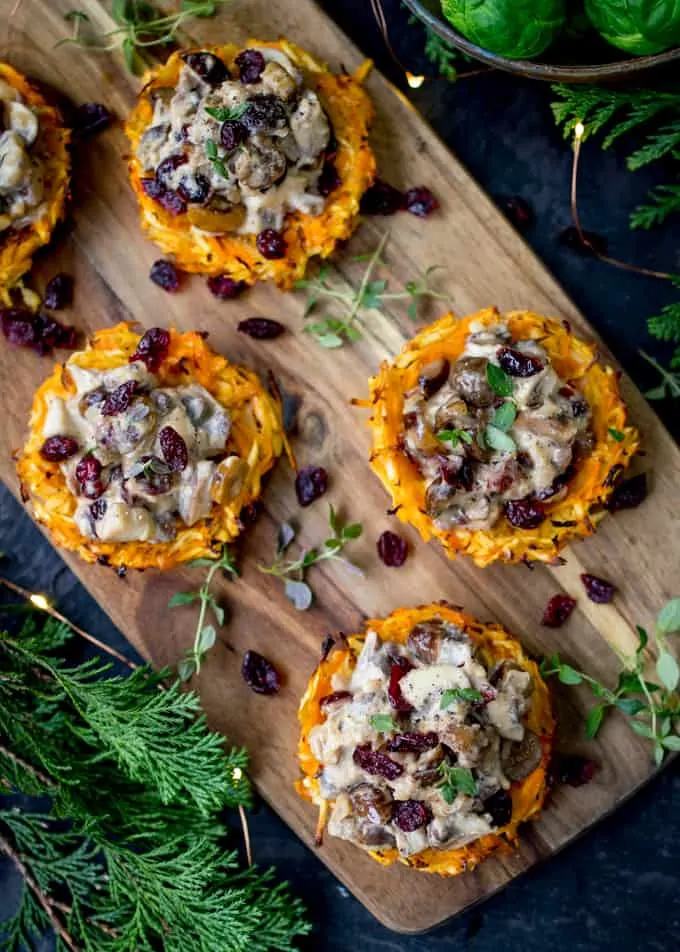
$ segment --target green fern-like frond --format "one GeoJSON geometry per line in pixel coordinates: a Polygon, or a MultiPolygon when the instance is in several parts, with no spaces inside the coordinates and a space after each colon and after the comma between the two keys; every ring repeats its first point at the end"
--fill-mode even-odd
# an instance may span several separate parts
{"type": "Polygon", "coordinates": [[[663,224],[671,215],[680,213],[680,185],[661,185],[649,192],[648,202],[639,206],[631,213],[630,220],[631,227],[648,230],[653,227],[663,224]]]}
{"type": "Polygon", "coordinates": [[[648,318],[648,329],[651,335],[663,341],[680,343],[680,302],[675,302],[665,306],[659,314],[648,318]]]}

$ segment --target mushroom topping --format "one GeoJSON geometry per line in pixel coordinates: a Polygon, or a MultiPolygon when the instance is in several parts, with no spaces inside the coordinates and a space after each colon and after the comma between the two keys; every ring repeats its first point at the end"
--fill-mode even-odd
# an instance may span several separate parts
{"type": "Polygon", "coordinates": [[[6,83],[0,83],[0,187],[0,234],[10,228],[21,228],[35,221],[43,212],[44,190],[44,173],[39,150],[39,139],[40,129],[38,112],[24,102],[20,94],[6,83]]]}

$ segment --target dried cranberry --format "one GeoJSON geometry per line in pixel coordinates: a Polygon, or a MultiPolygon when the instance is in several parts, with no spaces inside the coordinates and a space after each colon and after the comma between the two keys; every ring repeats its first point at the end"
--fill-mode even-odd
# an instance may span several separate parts
{"type": "Polygon", "coordinates": [[[392,215],[401,209],[404,198],[403,193],[391,185],[377,178],[374,183],[369,187],[361,198],[360,207],[361,213],[368,215],[392,215]]]}
{"type": "Polygon", "coordinates": [[[170,468],[173,472],[181,472],[187,467],[189,460],[187,447],[185,441],[175,429],[169,426],[165,426],[160,430],[159,437],[159,441],[163,457],[170,468]]]}
{"type": "Polygon", "coordinates": [[[90,505],[90,513],[94,521],[97,521],[103,517],[107,508],[107,500],[99,498],[90,505]]]}
{"type": "Polygon", "coordinates": [[[530,226],[534,220],[534,215],[532,210],[526,200],[518,196],[504,196],[499,199],[499,205],[509,220],[518,230],[522,230],[530,226]]]}
{"type": "Polygon", "coordinates": [[[328,487],[328,476],[327,472],[323,467],[307,466],[297,472],[295,483],[295,488],[298,501],[301,506],[305,507],[309,505],[325,493],[328,487]]]}
{"type": "Polygon", "coordinates": [[[248,138],[248,129],[240,122],[236,120],[226,120],[222,125],[220,131],[220,139],[224,148],[229,152],[234,150],[248,138]]]}
{"type": "Polygon", "coordinates": [[[170,189],[165,186],[154,176],[152,177],[145,177],[140,180],[142,189],[149,197],[160,205],[173,215],[178,215],[186,211],[186,203],[179,193],[170,189]]]}
{"type": "Polygon", "coordinates": [[[390,678],[388,688],[388,698],[392,707],[398,711],[406,713],[413,710],[413,706],[403,698],[399,684],[401,680],[414,666],[405,658],[401,657],[393,660],[390,669],[390,678]]]}
{"type": "Polygon", "coordinates": [[[22,346],[30,348],[42,356],[50,353],[53,348],[73,348],[76,344],[76,331],[73,327],[61,324],[49,315],[41,313],[35,314],[25,308],[18,307],[0,309],[0,320],[4,336],[12,346],[22,346]]]}
{"type": "Polygon", "coordinates": [[[328,197],[331,193],[339,188],[341,184],[341,180],[339,174],[333,161],[327,158],[324,163],[317,184],[319,194],[324,197],[328,197]]]}
{"type": "Polygon", "coordinates": [[[576,605],[576,600],[568,595],[557,593],[549,601],[544,611],[542,619],[542,625],[553,628],[559,628],[565,623],[572,613],[576,605]]]}
{"type": "Polygon", "coordinates": [[[236,56],[234,62],[238,68],[240,81],[244,84],[254,84],[259,82],[261,75],[265,68],[266,62],[264,56],[260,51],[248,48],[244,50],[236,56]]]}
{"type": "Polygon", "coordinates": [[[584,256],[593,255],[603,255],[607,253],[607,242],[605,238],[598,234],[590,231],[580,231],[574,226],[569,226],[561,231],[558,236],[559,243],[570,250],[577,252],[584,256]]]}
{"type": "Polygon", "coordinates": [[[439,208],[439,203],[429,188],[422,186],[417,186],[408,190],[403,197],[402,208],[412,214],[422,218],[427,217],[439,208]]]}
{"type": "Polygon", "coordinates": [[[155,175],[158,182],[165,187],[169,187],[169,181],[174,171],[181,166],[188,163],[188,157],[181,153],[174,153],[163,159],[157,167],[155,171],[155,175]]]}
{"type": "Polygon", "coordinates": [[[537,357],[509,347],[501,347],[497,353],[497,358],[501,367],[508,375],[518,377],[526,378],[534,375],[542,371],[544,367],[544,361],[537,357]]]}
{"type": "Polygon", "coordinates": [[[539,501],[526,498],[517,500],[510,500],[505,503],[504,510],[505,515],[508,520],[515,528],[524,529],[534,529],[543,523],[546,517],[545,511],[543,506],[539,501]]]}
{"type": "Polygon", "coordinates": [[[226,275],[222,274],[209,277],[207,281],[208,288],[213,295],[218,298],[224,300],[237,298],[247,286],[245,282],[241,281],[236,281],[226,275]]]}
{"type": "Polygon", "coordinates": [[[175,292],[179,289],[180,285],[179,273],[172,263],[163,259],[159,259],[153,263],[149,275],[151,281],[164,290],[171,293],[175,292]]]}
{"type": "Polygon", "coordinates": [[[244,654],[241,671],[242,676],[246,684],[256,693],[269,695],[277,693],[280,688],[280,677],[274,666],[263,656],[255,651],[249,650],[244,654]]]}
{"type": "Polygon", "coordinates": [[[241,121],[250,133],[269,133],[279,131],[285,128],[288,123],[288,117],[284,105],[278,97],[268,94],[258,94],[248,99],[248,107],[246,111],[241,117],[241,121]]]}
{"type": "Polygon", "coordinates": [[[256,245],[259,252],[268,260],[272,260],[284,258],[286,253],[286,245],[285,240],[282,234],[274,229],[268,228],[258,233],[256,240],[256,245]]]}
{"type": "Polygon", "coordinates": [[[322,711],[326,711],[329,706],[337,702],[351,699],[353,695],[348,691],[343,691],[334,692],[321,698],[319,702],[319,705],[322,711]]]}
{"type": "Polygon", "coordinates": [[[101,405],[100,411],[103,416],[112,416],[120,414],[127,410],[134,397],[138,391],[138,383],[133,380],[128,380],[121,384],[108,394],[101,405]]]}
{"type": "Polygon", "coordinates": [[[72,303],[73,297],[73,278],[66,273],[60,272],[53,276],[48,282],[45,289],[44,298],[44,305],[51,310],[57,310],[69,307],[72,303]]]}
{"type": "Polygon", "coordinates": [[[607,509],[611,512],[615,512],[627,509],[636,508],[646,499],[648,491],[646,473],[642,473],[618,484],[611,494],[607,504],[607,509]]]}
{"type": "Polygon", "coordinates": [[[404,768],[382,752],[372,750],[370,744],[366,744],[361,746],[356,747],[353,753],[353,761],[366,772],[370,774],[383,777],[388,780],[393,780],[402,775],[404,768]]]}
{"type": "Polygon", "coordinates": [[[285,326],[275,320],[261,317],[254,317],[240,321],[237,327],[238,331],[256,339],[273,339],[282,335],[286,330],[285,326]]]}
{"type": "Polygon", "coordinates": [[[421,753],[427,750],[433,749],[438,745],[439,741],[438,735],[434,732],[423,733],[417,732],[404,732],[396,734],[387,741],[385,745],[387,750],[392,752],[409,753],[421,753]]]}
{"type": "Polygon", "coordinates": [[[80,139],[86,138],[99,132],[112,123],[114,117],[107,107],[100,103],[94,102],[86,102],[81,104],[77,107],[73,123],[73,131],[75,136],[80,139]]]}
{"type": "Polygon", "coordinates": [[[167,356],[170,342],[169,332],[163,328],[153,327],[146,331],[140,340],[134,353],[130,358],[130,362],[138,360],[144,363],[150,373],[155,373],[167,356]]]}
{"type": "Polygon", "coordinates": [[[456,488],[460,488],[468,492],[472,489],[474,482],[474,462],[469,457],[465,457],[459,466],[454,466],[453,462],[445,461],[442,463],[441,470],[442,478],[448,485],[456,488]]]}
{"type": "Polygon", "coordinates": [[[196,204],[203,204],[209,196],[210,190],[210,181],[203,175],[199,173],[193,175],[184,175],[180,180],[177,187],[177,192],[186,202],[196,204]]]}
{"type": "Polygon", "coordinates": [[[552,789],[559,784],[567,784],[573,787],[579,787],[586,784],[592,780],[595,773],[595,765],[593,761],[582,756],[557,753],[553,753],[552,757],[548,766],[546,777],[547,786],[552,789]]]}
{"type": "Polygon", "coordinates": [[[586,591],[588,598],[593,602],[599,604],[606,604],[611,602],[614,596],[616,589],[614,585],[608,581],[597,576],[587,573],[582,573],[580,577],[586,591]]]}
{"type": "Polygon", "coordinates": [[[94,455],[88,454],[81,459],[78,463],[75,472],[75,477],[80,486],[81,493],[87,498],[92,499],[98,499],[104,491],[104,486],[101,478],[102,472],[102,464],[94,455]]]}
{"type": "Polygon", "coordinates": [[[429,807],[424,802],[415,800],[408,800],[404,801],[394,801],[393,808],[392,818],[395,825],[402,831],[407,833],[412,832],[426,825],[432,818],[432,813],[429,807]]]}
{"type": "Polygon", "coordinates": [[[62,436],[56,435],[46,439],[43,444],[40,450],[40,456],[45,460],[51,462],[61,462],[67,460],[78,452],[79,446],[78,441],[69,436],[62,436]]]}
{"type": "Polygon", "coordinates": [[[550,485],[537,490],[536,496],[539,500],[544,501],[552,498],[564,489],[574,475],[574,470],[573,466],[569,465],[563,474],[558,475],[550,485]]]}
{"type": "Polygon", "coordinates": [[[203,80],[209,85],[216,86],[221,84],[230,78],[230,73],[223,61],[213,54],[206,51],[195,51],[184,54],[182,58],[187,65],[191,69],[203,80]]]}
{"type": "Polygon", "coordinates": [[[499,828],[508,824],[511,820],[513,807],[511,795],[505,790],[500,789],[484,801],[484,811],[491,815],[491,820],[494,827],[499,828]]]}
{"type": "Polygon", "coordinates": [[[408,555],[408,544],[404,538],[389,530],[387,530],[382,533],[377,542],[377,548],[379,556],[385,565],[392,567],[398,567],[404,564],[408,555]]]}

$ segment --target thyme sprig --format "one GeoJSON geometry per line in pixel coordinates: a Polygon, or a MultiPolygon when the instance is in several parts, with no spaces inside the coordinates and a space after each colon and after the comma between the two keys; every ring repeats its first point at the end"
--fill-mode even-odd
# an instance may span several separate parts
{"type": "Polygon", "coordinates": [[[359,523],[345,524],[341,522],[333,506],[329,504],[329,523],[332,534],[323,544],[303,551],[298,559],[287,560],[283,557],[296,536],[296,531],[288,522],[281,523],[279,527],[276,557],[272,565],[268,566],[258,564],[257,568],[262,573],[283,579],[285,595],[299,611],[308,610],[313,600],[313,591],[305,580],[306,571],[312,566],[326,560],[339,561],[350,567],[355,572],[363,574],[362,570],[341,553],[347,544],[361,536],[364,527],[359,523]]]}
{"type": "Polygon", "coordinates": [[[84,26],[90,22],[90,17],[82,11],[74,9],[67,12],[63,17],[72,24],[72,35],[55,45],[75,44],[93,52],[111,52],[120,48],[129,71],[136,75],[142,71],[146,63],[144,52],[147,48],[164,45],[175,41],[186,20],[192,17],[207,18],[214,16],[219,8],[228,0],[181,0],[180,9],[173,14],[161,14],[155,6],[145,0],[112,0],[111,16],[118,25],[115,29],[101,33],[86,32],[84,26]]]}
{"type": "Polygon", "coordinates": [[[224,626],[226,615],[225,610],[210,590],[214,576],[220,569],[225,571],[230,578],[239,577],[239,573],[231,553],[225,544],[218,560],[199,558],[188,563],[188,567],[209,567],[204,581],[199,590],[175,593],[168,602],[168,607],[177,607],[200,602],[199,614],[193,646],[184,658],[178,663],[178,675],[181,680],[188,680],[194,674],[200,673],[201,665],[207,653],[216,642],[217,633],[214,625],[206,621],[209,609],[220,627],[224,626]]]}
{"type": "Polygon", "coordinates": [[[313,336],[320,346],[330,349],[342,347],[346,342],[359,340],[362,335],[356,323],[362,312],[373,309],[380,310],[390,301],[409,301],[407,312],[410,319],[417,320],[419,304],[423,299],[438,300],[447,300],[447,296],[438,292],[431,287],[430,280],[432,275],[441,266],[433,266],[425,270],[420,278],[406,282],[403,291],[388,292],[388,280],[374,278],[375,271],[383,263],[382,256],[388,237],[386,232],[373,252],[368,255],[357,256],[356,260],[366,260],[366,267],[359,286],[348,291],[333,286],[329,281],[329,266],[324,264],[316,278],[298,280],[295,284],[296,289],[308,291],[304,314],[305,319],[310,317],[316,309],[318,302],[323,299],[334,302],[342,312],[340,316],[326,316],[305,326],[305,332],[313,336]]]}
{"type": "Polygon", "coordinates": [[[649,635],[644,628],[637,626],[638,644],[634,654],[629,656],[617,651],[623,664],[616,686],[610,689],[589,675],[562,661],[557,653],[543,660],[540,667],[543,676],[557,676],[560,682],[566,685],[586,684],[599,702],[589,713],[586,723],[586,736],[592,738],[596,736],[608,711],[618,709],[629,718],[629,725],[635,733],[653,742],[653,754],[656,765],[660,765],[668,751],[680,751],[680,699],[676,693],[680,679],[680,666],[668,647],[668,637],[680,631],[680,598],[673,598],[659,612],[652,635],[657,653],[655,668],[659,683],[647,680],[644,653],[649,643],[649,635]]]}
{"type": "Polygon", "coordinates": [[[471,770],[467,768],[452,766],[445,760],[440,763],[438,770],[441,776],[438,786],[444,799],[448,804],[452,804],[459,793],[472,797],[477,794],[477,784],[471,770]]]}

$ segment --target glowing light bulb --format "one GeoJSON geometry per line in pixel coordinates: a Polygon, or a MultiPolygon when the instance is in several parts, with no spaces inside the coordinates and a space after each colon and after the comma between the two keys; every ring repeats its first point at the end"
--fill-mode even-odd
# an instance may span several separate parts
{"type": "Polygon", "coordinates": [[[420,87],[424,83],[425,79],[425,75],[417,75],[413,74],[409,71],[406,72],[406,77],[409,87],[416,89],[420,87]]]}
{"type": "Polygon", "coordinates": [[[585,127],[583,123],[579,121],[574,128],[574,134],[577,141],[583,137],[585,131],[585,127]]]}
{"type": "Polygon", "coordinates": [[[40,594],[30,594],[29,600],[35,607],[41,610],[45,611],[49,609],[49,603],[47,599],[44,595],[40,594]]]}
{"type": "Polygon", "coordinates": [[[232,776],[233,781],[237,783],[242,779],[243,773],[242,769],[240,767],[236,767],[233,771],[232,776]]]}

